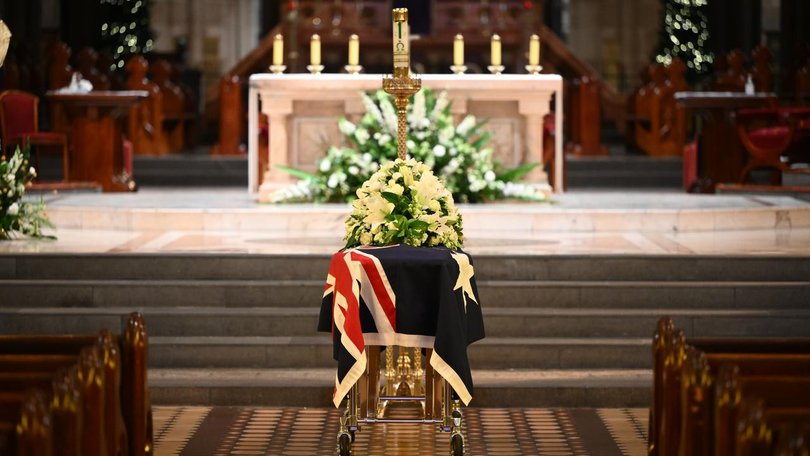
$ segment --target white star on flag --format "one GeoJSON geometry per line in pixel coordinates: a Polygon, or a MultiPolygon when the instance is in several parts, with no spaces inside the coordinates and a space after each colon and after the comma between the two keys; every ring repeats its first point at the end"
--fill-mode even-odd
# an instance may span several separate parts
{"type": "Polygon", "coordinates": [[[455,283],[454,291],[461,288],[463,292],[462,294],[464,302],[465,314],[467,309],[467,297],[477,304],[472,287],[471,280],[474,275],[474,269],[469,260],[469,256],[462,254],[452,253],[453,258],[457,263],[459,268],[459,272],[456,284],[455,283]]]}

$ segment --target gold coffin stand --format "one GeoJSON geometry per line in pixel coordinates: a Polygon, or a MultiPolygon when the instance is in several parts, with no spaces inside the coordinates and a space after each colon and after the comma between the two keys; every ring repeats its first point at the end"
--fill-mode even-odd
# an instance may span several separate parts
{"type": "MultiPolygon", "coordinates": [[[[451,456],[460,456],[464,454],[461,405],[458,399],[454,398],[451,386],[426,361],[423,366],[422,349],[388,346],[385,351],[385,364],[381,365],[381,348],[377,346],[367,346],[366,351],[368,358],[366,370],[347,395],[345,412],[341,417],[337,440],[337,455],[348,456],[355,432],[360,430],[360,424],[386,423],[405,423],[434,424],[442,431],[451,433],[450,452],[451,456]],[[399,353],[395,361],[394,350],[399,353]]],[[[433,349],[426,349],[425,361],[429,360],[433,349]]]]}

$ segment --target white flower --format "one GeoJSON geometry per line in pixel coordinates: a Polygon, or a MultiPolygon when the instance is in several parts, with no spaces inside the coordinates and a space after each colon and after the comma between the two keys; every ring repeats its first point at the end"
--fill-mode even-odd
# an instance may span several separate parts
{"type": "Polygon", "coordinates": [[[431,120],[435,120],[441,113],[448,104],[448,99],[446,91],[442,91],[437,98],[437,99],[432,112],[430,116],[431,120]]]}
{"type": "Polygon", "coordinates": [[[363,146],[370,137],[370,135],[366,129],[362,128],[358,128],[355,132],[355,136],[357,140],[359,145],[363,146]]]}
{"type": "Polygon", "coordinates": [[[355,132],[356,128],[355,124],[343,118],[341,118],[338,123],[339,129],[343,134],[347,136],[351,135],[355,132]]]}
{"type": "Polygon", "coordinates": [[[389,192],[397,195],[400,196],[403,194],[404,190],[403,186],[402,186],[398,184],[392,184],[394,185],[390,185],[384,189],[385,192],[389,192]]]}
{"type": "Polygon", "coordinates": [[[378,142],[380,145],[384,145],[391,141],[391,136],[387,134],[382,134],[379,139],[378,142]]]}
{"type": "Polygon", "coordinates": [[[420,90],[414,96],[414,101],[410,120],[410,124],[412,128],[416,128],[423,125],[423,121],[427,120],[425,116],[426,116],[426,107],[425,92],[420,90]]]}
{"type": "Polygon", "coordinates": [[[15,216],[17,215],[19,211],[19,207],[17,203],[12,203],[9,207],[7,211],[7,214],[11,216],[15,216]]]}
{"type": "Polygon", "coordinates": [[[28,172],[31,176],[36,177],[37,175],[35,168],[33,166],[31,167],[30,167],[28,172]]]}
{"type": "Polygon", "coordinates": [[[372,234],[368,232],[364,232],[360,237],[360,243],[363,245],[370,245],[372,241],[372,234]]]}
{"type": "Polygon", "coordinates": [[[391,100],[387,98],[380,102],[380,104],[382,115],[385,121],[385,125],[388,129],[388,133],[392,135],[392,136],[397,134],[397,115],[394,107],[391,100]]]}
{"type": "Polygon", "coordinates": [[[496,176],[496,175],[493,170],[489,170],[484,174],[484,178],[486,182],[492,182],[495,180],[496,176]]]}
{"type": "Polygon", "coordinates": [[[414,181],[413,173],[412,172],[410,167],[406,166],[407,167],[401,167],[400,169],[401,175],[402,173],[403,182],[405,186],[409,186],[413,185],[414,181]]]}
{"type": "Polygon", "coordinates": [[[327,186],[330,188],[335,188],[337,187],[339,183],[339,179],[337,175],[338,174],[333,174],[331,175],[330,175],[327,182],[327,186]]]}
{"type": "Polygon", "coordinates": [[[357,175],[359,172],[359,168],[356,166],[353,165],[348,168],[348,170],[349,174],[353,175],[357,175]]]}
{"type": "Polygon", "coordinates": [[[476,121],[475,117],[471,115],[467,115],[462,121],[456,128],[456,133],[464,137],[469,131],[469,130],[475,126],[476,121]]]}
{"type": "Polygon", "coordinates": [[[433,174],[428,172],[423,174],[418,182],[416,182],[411,186],[411,190],[416,193],[413,195],[414,201],[422,207],[427,207],[430,201],[438,197],[440,192],[443,188],[441,183],[433,174]]]}
{"type": "Polygon", "coordinates": [[[428,203],[428,208],[435,213],[440,211],[440,205],[439,201],[435,200],[431,200],[429,204],[428,203]]]}
{"type": "Polygon", "coordinates": [[[394,205],[383,198],[380,193],[370,194],[366,201],[366,206],[368,209],[368,214],[364,217],[363,222],[369,225],[373,228],[385,223],[385,218],[392,212],[395,207],[394,205]]]}
{"type": "Polygon", "coordinates": [[[384,120],[380,111],[380,110],[374,100],[364,92],[361,92],[361,96],[363,104],[367,112],[374,120],[378,124],[383,124],[384,120]]]}
{"type": "Polygon", "coordinates": [[[319,170],[322,172],[328,172],[331,167],[331,162],[327,159],[325,158],[320,161],[319,166],[319,170]]]}
{"type": "Polygon", "coordinates": [[[438,144],[433,147],[433,154],[437,157],[443,157],[446,153],[447,150],[446,147],[440,144],[438,144]]]}

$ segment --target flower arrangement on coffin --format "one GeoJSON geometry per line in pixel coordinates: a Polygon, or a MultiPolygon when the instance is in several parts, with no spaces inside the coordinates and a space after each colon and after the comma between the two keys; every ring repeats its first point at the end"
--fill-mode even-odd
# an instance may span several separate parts
{"type": "Polygon", "coordinates": [[[42,227],[54,227],[46,215],[43,200],[36,203],[22,201],[26,186],[36,177],[36,170],[29,166],[29,147],[22,150],[18,147],[9,159],[4,156],[0,157],[0,240],[11,239],[15,233],[38,238],[53,238],[42,233],[42,227]]]}
{"type": "MultiPolygon", "coordinates": [[[[415,94],[408,106],[407,120],[409,124],[407,146],[409,155],[425,164],[441,179],[457,201],[470,202],[509,198],[539,201],[547,201],[549,188],[516,182],[537,165],[529,164],[509,169],[503,167],[492,159],[492,149],[486,146],[492,134],[481,130],[484,124],[470,114],[455,126],[451,112],[451,103],[444,91],[437,95],[429,89],[423,89],[415,94]]],[[[382,90],[371,94],[361,93],[366,112],[357,125],[341,117],[338,125],[349,146],[345,147],[331,146],[325,156],[317,162],[317,170],[314,174],[288,167],[278,167],[301,179],[298,183],[277,191],[272,197],[273,202],[338,202],[354,200],[357,189],[379,168],[378,164],[397,158],[397,117],[392,98],[382,90]]]]}
{"type": "Polygon", "coordinates": [[[462,219],[454,203],[453,195],[448,191],[427,165],[412,159],[398,159],[386,163],[355,191],[357,197],[352,204],[352,211],[346,222],[346,234],[347,248],[363,245],[383,246],[397,244],[405,244],[413,246],[444,246],[450,249],[463,247],[462,219]]]}

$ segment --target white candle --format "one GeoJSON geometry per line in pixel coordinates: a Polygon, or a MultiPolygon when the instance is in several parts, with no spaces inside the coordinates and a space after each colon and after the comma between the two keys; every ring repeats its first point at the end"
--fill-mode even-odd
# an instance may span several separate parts
{"type": "Polygon", "coordinates": [[[274,36],[273,53],[273,65],[283,65],[283,52],[284,54],[283,47],[283,37],[280,33],[274,36]]]}
{"type": "Polygon", "coordinates": [[[348,64],[355,66],[359,64],[359,37],[355,34],[351,34],[349,42],[349,47],[348,64]]]}
{"type": "Polygon", "coordinates": [[[529,48],[529,64],[535,66],[539,65],[540,59],[540,44],[539,35],[533,34],[530,39],[529,48]]]}
{"type": "Polygon", "coordinates": [[[464,66],[464,39],[461,34],[457,34],[454,39],[453,52],[453,61],[455,66],[464,66]]]}
{"type": "Polygon", "coordinates": [[[403,8],[393,9],[393,65],[395,74],[401,73],[408,74],[410,67],[410,43],[409,36],[408,13],[407,9],[403,8]]]}
{"type": "Polygon", "coordinates": [[[496,66],[501,65],[501,40],[499,35],[493,34],[491,41],[491,65],[496,66]]]}
{"type": "Polygon", "coordinates": [[[320,38],[318,34],[314,34],[311,38],[310,47],[310,65],[321,65],[321,43],[320,38]]]}

